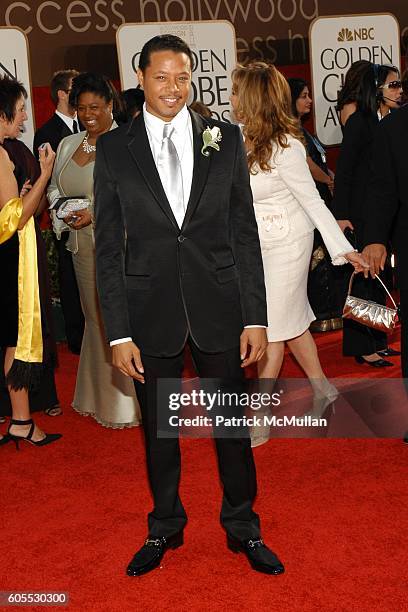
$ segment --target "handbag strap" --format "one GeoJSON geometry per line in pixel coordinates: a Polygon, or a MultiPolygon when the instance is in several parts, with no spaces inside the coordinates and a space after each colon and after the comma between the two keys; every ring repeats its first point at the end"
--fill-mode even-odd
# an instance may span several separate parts
{"type": "MultiPolygon", "coordinates": [[[[395,309],[397,310],[398,308],[391,294],[383,282],[377,274],[376,273],[375,277],[381,284],[389,297],[395,309]]],[[[351,295],[351,290],[354,279],[356,272],[353,272],[350,278],[348,289],[348,296],[351,295]]]]}

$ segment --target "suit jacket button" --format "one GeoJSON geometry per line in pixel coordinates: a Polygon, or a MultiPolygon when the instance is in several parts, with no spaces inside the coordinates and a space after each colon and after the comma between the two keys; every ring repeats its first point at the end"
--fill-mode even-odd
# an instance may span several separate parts
{"type": "Polygon", "coordinates": [[[179,243],[183,243],[186,239],[186,237],[182,235],[179,235],[177,239],[179,243]]]}

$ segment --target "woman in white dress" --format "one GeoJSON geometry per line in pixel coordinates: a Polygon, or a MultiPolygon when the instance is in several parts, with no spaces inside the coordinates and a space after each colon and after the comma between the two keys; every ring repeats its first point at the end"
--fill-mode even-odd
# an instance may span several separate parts
{"type": "Polygon", "coordinates": [[[276,379],[282,367],[285,342],[310,380],[316,395],[334,399],[338,392],[326,379],[320,363],[315,343],[308,326],[316,319],[307,299],[307,279],[313,243],[313,232],[316,227],[321,234],[334,264],[341,265],[350,262],[358,272],[367,267],[362,256],[355,251],[339,228],[334,218],[321,199],[307,165],[305,148],[298,120],[292,116],[290,88],[285,78],[274,66],[258,61],[246,66],[239,66],[234,70],[231,101],[237,120],[243,124],[243,131],[248,157],[255,211],[259,232],[264,267],[268,314],[268,348],[257,370],[260,378],[276,379]]]}

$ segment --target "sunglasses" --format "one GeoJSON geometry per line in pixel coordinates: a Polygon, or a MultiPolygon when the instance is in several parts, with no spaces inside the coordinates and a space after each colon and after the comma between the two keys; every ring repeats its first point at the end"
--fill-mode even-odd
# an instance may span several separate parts
{"type": "Polygon", "coordinates": [[[380,87],[380,89],[398,89],[402,88],[402,81],[400,80],[394,80],[380,87]]]}

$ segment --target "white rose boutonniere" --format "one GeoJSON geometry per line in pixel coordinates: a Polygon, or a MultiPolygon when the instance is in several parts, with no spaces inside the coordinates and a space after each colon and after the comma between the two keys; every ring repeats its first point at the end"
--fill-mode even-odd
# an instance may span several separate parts
{"type": "Polygon", "coordinates": [[[202,134],[203,144],[201,152],[204,156],[208,157],[210,153],[207,149],[210,147],[218,151],[221,149],[218,143],[222,140],[222,136],[221,131],[219,127],[215,126],[211,129],[208,125],[202,134]]]}

